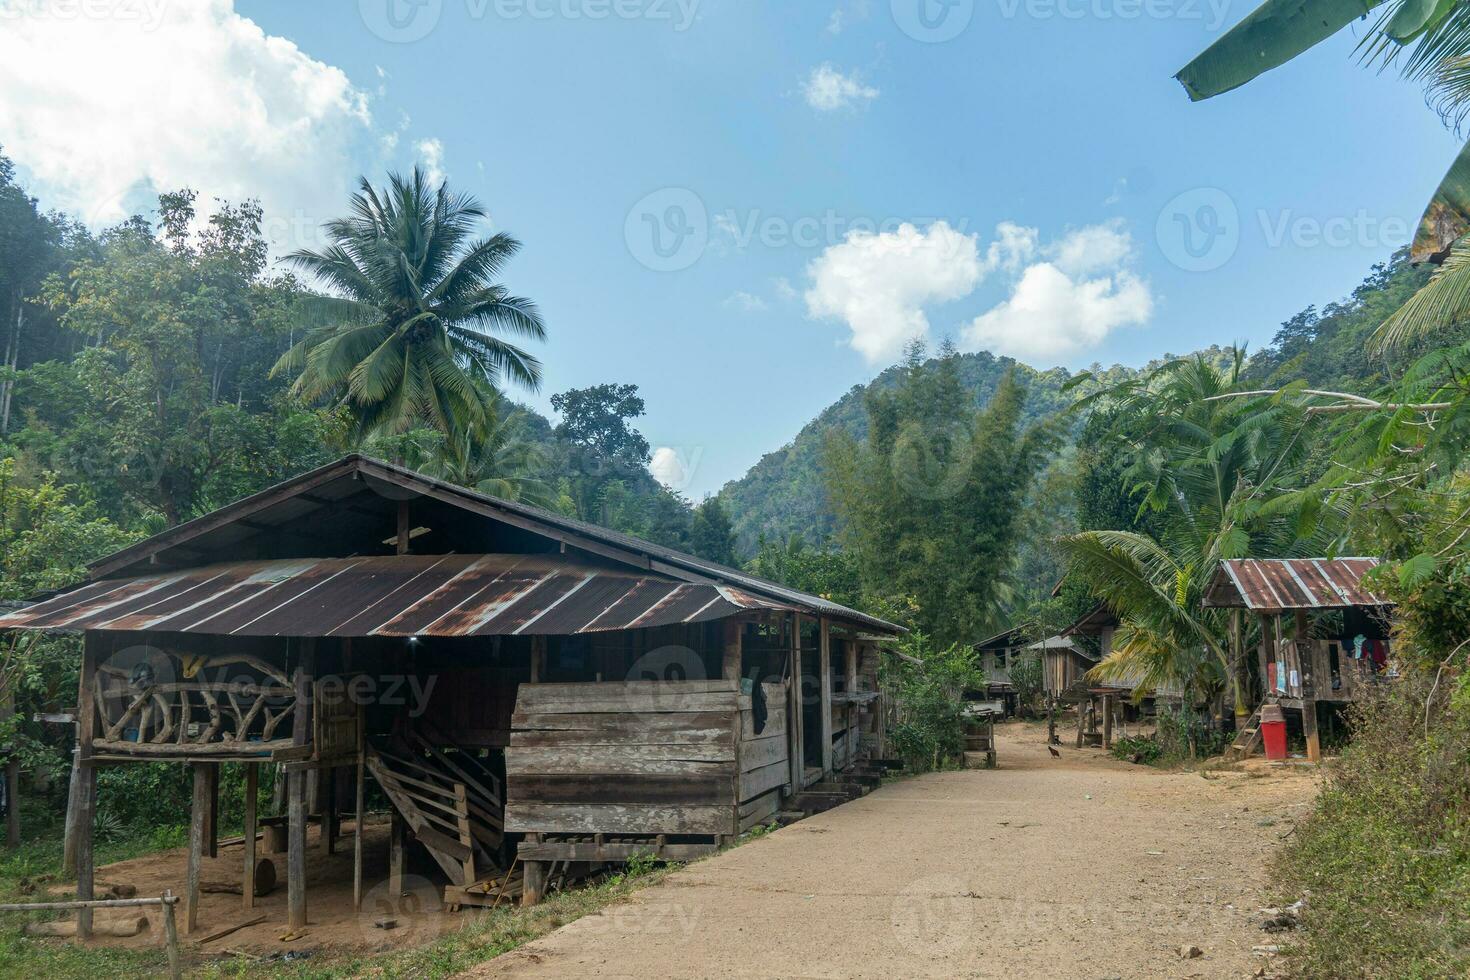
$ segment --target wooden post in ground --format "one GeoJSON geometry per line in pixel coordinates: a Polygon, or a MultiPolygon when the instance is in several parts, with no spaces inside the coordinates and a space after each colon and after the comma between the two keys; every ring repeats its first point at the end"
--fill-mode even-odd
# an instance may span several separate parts
{"type": "Polygon", "coordinates": [[[722,679],[729,681],[737,681],[741,679],[743,649],[743,636],[745,623],[741,619],[732,617],[723,621],[723,646],[722,679]]]}
{"type": "Polygon", "coordinates": [[[527,907],[536,905],[541,901],[544,895],[547,879],[547,861],[526,861],[522,863],[523,875],[523,887],[521,904],[527,907]]]}
{"type": "Polygon", "coordinates": [[[858,717],[858,705],[851,697],[857,693],[858,685],[858,641],[850,638],[844,641],[845,663],[845,690],[848,696],[847,709],[848,753],[848,765],[853,765],[857,760],[860,737],[857,721],[858,717]]]}
{"type": "Polygon", "coordinates": [[[323,846],[326,854],[334,855],[337,839],[340,834],[337,768],[329,767],[321,771],[320,780],[323,786],[322,797],[322,812],[321,833],[323,846]]]}
{"type": "Polygon", "coordinates": [[[1089,702],[1079,699],[1077,706],[1078,725],[1076,739],[1076,748],[1082,748],[1084,741],[1084,733],[1087,727],[1086,715],[1089,702]]]}
{"type": "Polygon", "coordinates": [[[180,980],[182,975],[176,918],[176,901],[170,890],[164,890],[162,912],[163,918],[166,950],[168,959],[170,977],[174,980],[180,980]]]}
{"type": "MultiPolygon", "coordinates": [[[[307,919],[305,868],[306,836],[306,771],[299,764],[288,765],[287,811],[287,850],[288,932],[297,932],[305,928],[307,919]]],[[[306,669],[298,665],[294,677],[294,685],[296,704],[293,720],[293,742],[297,747],[309,744],[312,683],[306,669]]]]}
{"type": "Polygon", "coordinates": [[[1103,723],[1103,747],[1110,750],[1112,746],[1113,720],[1114,695],[1104,695],[1102,701],[1104,718],[1103,723]]]}
{"type": "Polygon", "coordinates": [[[833,772],[833,759],[832,736],[833,727],[832,708],[831,645],[830,622],[823,616],[819,621],[820,720],[821,750],[821,762],[823,778],[830,778],[833,772]]]}
{"type": "Polygon", "coordinates": [[[75,875],[77,870],[76,855],[76,808],[79,798],[81,777],[80,748],[74,744],[72,751],[72,757],[68,793],[68,803],[64,823],[63,860],[63,876],[75,875]]]}
{"type": "Polygon", "coordinates": [[[218,791],[220,770],[217,765],[206,766],[206,776],[208,796],[208,805],[206,815],[205,851],[210,859],[216,859],[218,855],[218,791]]]}
{"type": "Polygon", "coordinates": [[[1314,763],[1319,763],[1321,758],[1321,751],[1317,723],[1317,700],[1310,698],[1305,698],[1302,702],[1302,721],[1308,760],[1314,763]]]}
{"type": "Polygon", "coordinates": [[[392,907],[396,909],[399,900],[402,896],[404,885],[404,873],[407,827],[400,813],[395,808],[391,812],[390,823],[389,892],[392,907]]]}
{"type": "Polygon", "coordinates": [[[255,904],[255,896],[254,891],[258,824],[257,815],[260,762],[245,763],[245,783],[243,839],[243,858],[244,872],[242,882],[242,905],[245,910],[251,910],[255,904]]]}
{"type": "Polygon", "coordinates": [[[790,669],[791,673],[788,695],[789,716],[788,721],[790,778],[790,795],[794,796],[804,790],[804,745],[802,729],[803,710],[802,669],[800,641],[801,616],[793,612],[790,617],[791,631],[790,669]]]}
{"type": "MultiPolygon", "coordinates": [[[[72,805],[74,809],[73,830],[77,880],[76,895],[78,901],[92,901],[94,897],[93,835],[96,804],[96,771],[91,759],[91,748],[96,724],[95,683],[101,648],[101,637],[89,631],[84,638],[83,659],[80,673],[77,724],[78,746],[76,760],[80,772],[72,805]]],[[[77,937],[84,940],[91,937],[94,913],[89,907],[78,910],[77,937]]]]}
{"type": "Polygon", "coordinates": [[[363,853],[365,810],[365,711],[360,704],[357,713],[357,756],[355,778],[354,834],[353,849],[354,873],[353,881],[354,911],[361,912],[363,891],[363,853]]]}
{"type": "Polygon", "coordinates": [[[204,852],[210,802],[210,779],[208,771],[211,767],[208,763],[191,763],[193,782],[193,787],[186,867],[186,881],[184,899],[184,933],[189,936],[197,929],[200,894],[199,890],[202,858],[204,852]]]}
{"type": "Polygon", "coordinates": [[[1048,737],[1047,741],[1048,745],[1053,745],[1057,743],[1056,730],[1055,703],[1054,697],[1049,694],[1045,696],[1047,715],[1047,729],[1048,737]]]}

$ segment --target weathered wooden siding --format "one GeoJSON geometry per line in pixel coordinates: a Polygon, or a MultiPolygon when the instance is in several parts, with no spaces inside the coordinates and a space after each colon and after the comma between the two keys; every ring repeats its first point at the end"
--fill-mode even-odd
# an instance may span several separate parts
{"type": "Polygon", "coordinates": [[[781,796],[787,789],[790,777],[787,714],[787,681],[762,684],[766,710],[763,726],[757,732],[754,707],[741,710],[741,738],[739,746],[738,828],[741,832],[773,818],[779,809],[781,796]]]}
{"type": "Polygon", "coordinates": [[[772,749],[773,733],[785,731],[778,711],[770,712],[760,735],[745,739],[752,698],[739,694],[739,681],[717,681],[524,684],[519,688],[506,757],[507,785],[506,829],[523,833],[690,834],[729,835],[737,832],[745,788],[765,785],[770,762],[745,771],[742,757],[754,763],[769,757],[784,767],[784,736],[772,749]]]}

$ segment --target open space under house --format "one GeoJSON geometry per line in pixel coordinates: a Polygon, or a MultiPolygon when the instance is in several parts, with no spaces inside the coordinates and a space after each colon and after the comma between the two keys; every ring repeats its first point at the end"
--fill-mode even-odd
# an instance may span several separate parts
{"type": "MultiPolygon", "coordinates": [[[[79,750],[71,807],[79,899],[93,897],[92,831],[98,767],[167,761],[193,766],[194,794],[186,879],[180,881],[186,929],[198,928],[200,856],[215,852],[218,766],[244,762],[248,783],[241,886],[250,908],[260,824],[267,851],[283,839],[289,930],[308,923],[307,823],[320,822],[322,847],[336,848],[343,814],[360,815],[369,777],[392,804],[389,885],[402,882],[405,849],[422,846],[442,870],[449,905],[481,903],[519,867],[523,901],[538,901],[551,874],[644,855],[692,859],[834,785],[833,775],[883,751],[877,645],[901,629],[851,609],[636,539],[523,505],[498,500],[354,455],[151,538],[94,564],[89,582],[0,619],[0,628],[83,632],[85,639],[77,718],[79,750]],[[254,792],[263,762],[284,765],[285,815],[258,818],[254,792]]],[[[355,819],[354,902],[362,902],[362,819],[355,819]]]]}

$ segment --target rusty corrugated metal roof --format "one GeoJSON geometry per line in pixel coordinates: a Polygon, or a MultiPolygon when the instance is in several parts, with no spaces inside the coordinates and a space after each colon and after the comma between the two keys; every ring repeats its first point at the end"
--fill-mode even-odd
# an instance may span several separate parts
{"type": "Polygon", "coordinates": [[[1258,612],[1275,613],[1292,610],[1320,609],[1391,605],[1392,601],[1375,593],[1363,584],[1363,576],[1380,562],[1377,558],[1354,557],[1331,559],[1240,559],[1224,561],[1206,593],[1205,605],[1216,607],[1244,607],[1258,612]]]}
{"type": "Polygon", "coordinates": [[[246,636],[438,636],[563,635],[703,622],[750,610],[787,608],[730,586],[681,582],[664,576],[626,573],[555,556],[495,555],[407,556],[287,560],[227,563],[133,578],[96,580],[55,598],[0,617],[0,629],[154,631],[246,636]]]}

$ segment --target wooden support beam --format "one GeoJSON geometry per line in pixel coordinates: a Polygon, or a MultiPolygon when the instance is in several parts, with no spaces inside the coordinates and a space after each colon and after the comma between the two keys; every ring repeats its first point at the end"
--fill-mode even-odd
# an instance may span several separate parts
{"type": "Polygon", "coordinates": [[[1083,747],[1084,739],[1084,734],[1087,728],[1087,711],[1091,701],[1085,700],[1079,700],[1077,706],[1078,725],[1076,737],[1076,743],[1075,747],[1079,749],[1083,747]]]}
{"type": "Polygon", "coordinates": [[[255,876],[258,818],[259,763],[245,763],[243,842],[242,904],[245,911],[252,910],[255,903],[255,876]]]}
{"type": "Polygon", "coordinates": [[[523,887],[521,899],[521,905],[527,907],[536,905],[543,899],[547,881],[548,863],[544,861],[522,861],[523,875],[523,887]]]}
{"type": "Polygon", "coordinates": [[[1112,741],[1114,714],[1114,695],[1104,695],[1102,699],[1104,717],[1103,724],[1103,748],[1111,749],[1112,741]]]}
{"type": "Polygon", "coordinates": [[[801,615],[793,612],[790,617],[790,682],[788,692],[788,744],[790,773],[789,778],[788,794],[794,796],[802,791],[804,770],[804,745],[802,733],[802,670],[800,640],[801,615]]]}
{"type": "Polygon", "coordinates": [[[1047,745],[1053,745],[1057,743],[1056,731],[1055,702],[1055,698],[1048,693],[1045,697],[1045,701],[1047,716],[1047,745]]]}
{"type": "Polygon", "coordinates": [[[189,936],[198,928],[201,866],[208,826],[210,799],[210,764],[196,762],[191,764],[193,783],[190,825],[186,865],[186,879],[184,899],[184,933],[189,936]]]}
{"type": "Polygon", "coordinates": [[[831,646],[830,624],[826,618],[819,618],[820,725],[821,743],[821,764],[824,777],[830,777],[833,772],[833,753],[832,740],[833,728],[832,705],[831,646]]]}
{"type": "Polygon", "coordinates": [[[545,675],[546,667],[546,659],[547,637],[543,636],[532,636],[531,641],[530,683],[541,683],[545,675]]]}
{"type": "MultiPolygon", "coordinates": [[[[287,851],[288,931],[298,932],[306,927],[307,919],[305,868],[306,844],[306,784],[307,772],[297,768],[289,768],[287,778],[287,851]]],[[[305,706],[310,705],[311,677],[305,666],[297,666],[293,679],[297,707],[293,719],[293,743],[301,747],[309,744],[311,721],[305,706]]],[[[304,661],[315,659],[304,650],[304,661]]]]}
{"type": "Polygon", "coordinates": [[[353,846],[354,875],[353,880],[354,912],[360,912],[362,907],[363,894],[363,854],[365,811],[365,760],[366,756],[365,733],[365,711],[359,706],[357,719],[358,723],[357,756],[355,771],[354,841],[353,846]]]}
{"type": "Polygon", "coordinates": [[[208,765],[206,769],[206,777],[208,797],[208,805],[206,814],[205,851],[210,860],[218,857],[218,824],[219,778],[220,770],[218,765],[208,765]]]}
{"type": "MultiPolygon", "coordinates": [[[[843,642],[845,658],[845,693],[851,695],[858,691],[858,640],[849,638],[843,642]]],[[[859,706],[849,700],[847,708],[847,728],[849,745],[848,764],[852,765],[857,760],[859,736],[858,728],[859,706]]]]}
{"type": "Polygon", "coordinates": [[[1312,698],[1304,698],[1302,704],[1302,721],[1308,760],[1314,763],[1320,763],[1321,753],[1317,722],[1317,701],[1312,698]]]}
{"type": "Polygon", "coordinates": [[[737,616],[723,620],[723,645],[722,680],[738,681],[741,677],[743,646],[743,635],[746,623],[737,616]]]}
{"type": "Polygon", "coordinates": [[[390,827],[389,878],[388,882],[391,907],[396,909],[403,894],[407,825],[400,813],[395,807],[391,812],[390,827]]]}
{"type": "Polygon", "coordinates": [[[409,500],[403,499],[398,501],[397,508],[396,552],[399,556],[408,554],[410,549],[411,526],[409,500]]]}
{"type": "MultiPolygon", "coordinates": [[[[73,810],[73,829],[77,882],[76,895],[78,901],[92,901],[94,897],[94,876],[93,839],[96,805],[96,772],[90,757],[96,724],[95,681],[102,645],[101,636],[89,631],[85,636],[79,684],[77,736],[78,740],[77,761],[80,771],[75,787],[77,791],[69,804],[73,810]]],[[[78,911],[77,937],[83,939],[91,938],[93,914],[89,907],[78,911]]]]}
{"type": "Polygon", "coordinates": [[[340,832],[338,794],[338,768],[330,767],[322,770],[319,779],[321,783],[323,805],[321,825],[321,835],[324,850],[327,855],[334,855],[336,845],[340,832]]]}

